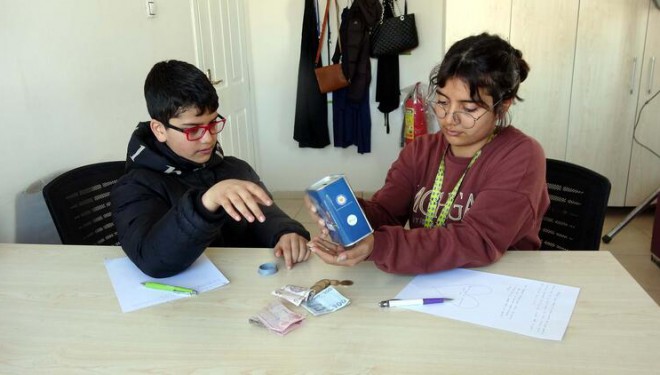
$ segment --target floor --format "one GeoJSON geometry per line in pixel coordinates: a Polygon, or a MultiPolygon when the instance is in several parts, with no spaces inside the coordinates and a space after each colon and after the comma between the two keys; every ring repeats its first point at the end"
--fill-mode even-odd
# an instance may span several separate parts
{"type": "MultiPolygon", "coordinates": [[[[654,300],[660,305],[660,267],[651,261],[650,252],[651,236],[654,217],[653,208],[641,213],[625,227],[616,234],[609,244],[601,243],[601,250],[609,250],[654,300]]],[[[276,203],[292,217],[299,221],[313,234],[317,233],[316,225],[312,223],[303,204],[303,195],[299,192],[281,192],[274,194],[276,203]]],[[[603,234],[610,232],[632,209],[628,208],[609,208],[604,225],[603,234]]]]}
{"type": "MultiPolygon", "coordinates": [[[[609,244],[601,243],[600,249],[610,251],[627,270],[655,301],[660,305],[660,267],[651,260],[650,249],[655,211],[651,208],[639,214],[626,226],[616,234],[609,244]]],[[[609,208],[602,234],[607,234],[631,212],[632,208],[609,208]]]]}

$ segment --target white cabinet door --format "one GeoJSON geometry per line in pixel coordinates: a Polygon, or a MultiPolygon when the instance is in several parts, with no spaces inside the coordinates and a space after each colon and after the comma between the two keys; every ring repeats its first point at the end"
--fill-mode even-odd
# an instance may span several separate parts
{"type": "Polygon", "coordinates": [[[241,0],[191,0],[192,11],[194,20],[197,63],[200,69],[209,74],[218,93],[220,105],[218,112],[228,119],[225,128],[218,138],[226,155],[236,156],[248,162],[253,168],[257,169],[253,113],[247,55],[246,23],[244,5],[241,0]]]}
{"type": "MultiPolygon", "coordinates": [[[[650,5],[648,25],[646,36],[646,43],[642,67],[642,73],[637,113],[642,110],[635,136],[641,143],[653,150],[656,154],[660,154],[660,94],[653,98],[643,110],[642,106],[660,91],[660,11],[654,5],[650,5]]],[[[660,158],[638,144],[633,143],[625,205],[630,206],[637,206],[648,196],[656,191],[660,186],[660,158]]]]}
{"type": "Polygon", "coordinates": [[[519,95],[525,100],[511,107],[512,124],[539,141],[543,147],[547,157],[564,160],[566,156],[566,142],[568,131],[574,56],[579,2],[572,0],[513,0],[512,8],[510,41],[513,46],[522,51],[523,57],[530,66],[530,72],[526,81],[521,84],[519,95]]]}
{"type": "Polygon", "coordinates": [[[449,49],[453,43],[466,37],[484,32],[496,34],[508,40],[511,20],[511,0],[446,0],[445,7],[445,52],[449,49]]]}
{"type": "Polygon", "coordinates": [[[567,147],[567,160],[594,170],[608,177],[612,184],[609,205],[620,206],[624,204],[631,150],[633,124],[638,94],[648,12],[649,0],[580,0],[575,62],[567,147]]]}
{"type": "Polygon", "coordinates": [[[484,32],[495,33],[511,41],[512,45],[523,52],[523,57],[531,67],[530,75],[522,85],[519,94],[524,100],[511,108],[512,124],[541,142],[547,157],[564,160],[566,156],[566,142],[568,127],[578,11],[579,2],[572,0],[556,0],[552,1],[538,0],[446,0],[446,50],[454,42],[463,37],[484,32]]]}

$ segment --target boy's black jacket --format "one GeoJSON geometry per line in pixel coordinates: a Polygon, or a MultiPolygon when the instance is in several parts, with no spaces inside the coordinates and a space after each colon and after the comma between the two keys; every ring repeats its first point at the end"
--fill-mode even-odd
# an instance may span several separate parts
{"type": "Polygon", "coordinates": [[[146,274],[156,278],[172,276],[186,269],[210,246],[235,247],[274,247],[282,234],[295,232],[309,239],[309,234],[301,224],[289,217],[275,204],[261,207],[266,219],[265,223],[241,221],[237,223],[221,208],[213,214],[202,206],[201,197],[205,191],[217,182],[227,179],[236,179],[252,181],[268,191],[252,167],[244,161],[234,157],[223,155],[220,145],[216,144],[216,151],[207,163],[200,165],[179,157],[166,145],[157,141],[150,129],[148,122],[141,122],[136,128],[128,144],[126,174],[120,178],[113,188],[111,195],[113,218],[122,247],[130,259],[146,274]]]}

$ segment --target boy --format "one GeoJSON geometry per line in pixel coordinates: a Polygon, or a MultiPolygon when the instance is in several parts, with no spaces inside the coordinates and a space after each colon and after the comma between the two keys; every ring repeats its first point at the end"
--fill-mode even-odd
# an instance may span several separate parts
{"type": "Polygon", "coordinates": [[[217,138],[227,121],[217,111],[219,105],[217,93],[205,75],[193,65],[179,61],[171,60],[157,63],[148,74],[144,87],[145,97],[151,121],[138,124],[128,144],[126,174],[119,179],[111,193],[113,217],[121,245],[128,256],[144,273],[157,278],[172,276],[186,269],[210,246],[243,247],[273,247],[276,256],[283,256],[287,267],[309,258],[309,252],[306,246],[309,234],[300,223],[290,218],[274,204],[269,193],[257,174],[246,162],[234,157],[224,156],[217,138]]]}

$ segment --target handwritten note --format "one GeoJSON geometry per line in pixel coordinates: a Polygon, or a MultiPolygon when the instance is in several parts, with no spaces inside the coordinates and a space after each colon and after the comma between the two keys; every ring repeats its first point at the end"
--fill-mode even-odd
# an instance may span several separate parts
{"type": "Polygon", "coordinates": [[[194,289],[199,293],[202,293],[229,283],[229,281],[206,256],[202,255],[185,271],[172,277],[157,279],[151,278],[140,271],[127,257],[105,260],[105,265],[123,312],[129,312],[157,304],[188,297],[182,294],[145,288],[141,283],[147,281],[152,281],[194,289]]]}
{"type": "Polygon", "coordinates": [[[454,298],[450,302],[432,305],[405,307],[413,310],[508,331],[539,338],[553,340],[561,340],[566,330],[578,297],[579,289],[574,287],[520,278],[462,269],[417,276],[395,297],[403,299],[441,297],[454,298]]]}

